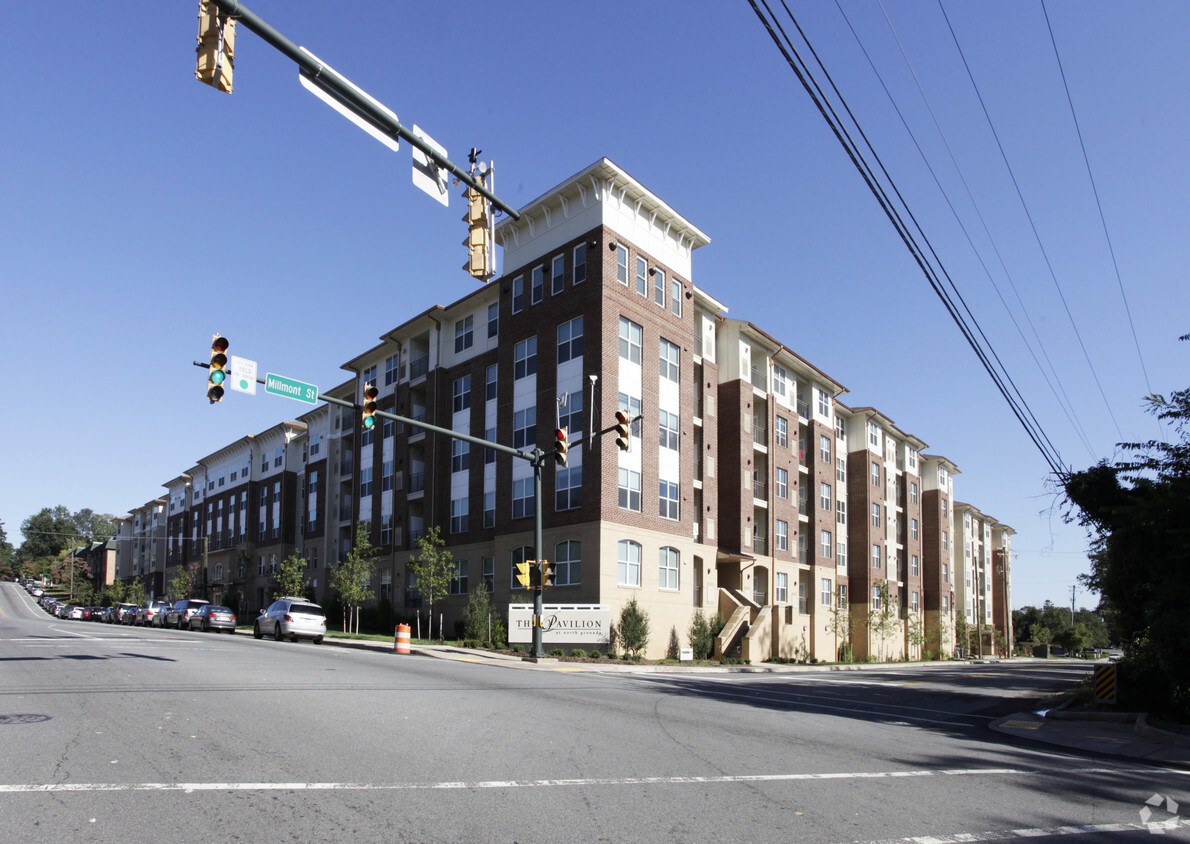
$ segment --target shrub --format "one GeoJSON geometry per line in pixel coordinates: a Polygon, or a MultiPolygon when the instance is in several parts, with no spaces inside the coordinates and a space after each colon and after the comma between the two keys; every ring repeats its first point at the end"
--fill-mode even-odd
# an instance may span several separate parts
{"type": "Polygon", "coordinates": [[[689,634],[690,642],[694,658],[698,660],[707,659],[712,655],[714,647],[714,637],[711,632],[711,625],[701,608],[695,610],[689,634]]]}
{"type": "Polygon", "coordinates": [[[670,635],[665,656],[667,660],[678,660],[680,655],[680,645],[677,632],[675,627],[671,627],[670,635]]]}
{"type": "Polygon", "coordinates": [[[560,657],[564,655],[564,650],[561,648],[554,648],[549,652],[551,656],[556,657],[560,657]]]}
{"type": "Polygon", "coordinates": [[[573,658],[584,658],[587,656],[586,651],[580,648],[576,648],[571,650],[570,655],[573,658]]]}
{"type": "Polygon", "coordinates": [[[526,648],[523,644],[516,644],[512,646],[513,653],[521,653],[525,652],[526,648]]]}
{"type": "Polygon", "coordinates": [[[602,652],[596,649],[592,649],[588,654],[589,658],[595,659],[599,659],[603,656],[602,652]]]}
{"type": "Polygon", "coordinates": [[[649,625],[647,613],[640,608],[634,595],[621,611],[618,627],[618,635],[622,641],[625,653],[638,658],[647,646],[649,635],[649,625]]]}

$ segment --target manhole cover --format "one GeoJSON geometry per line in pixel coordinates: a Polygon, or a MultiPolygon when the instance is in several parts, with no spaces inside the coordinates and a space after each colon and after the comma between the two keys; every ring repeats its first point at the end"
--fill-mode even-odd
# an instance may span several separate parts
{"type": "Polygon", "coordinates": [[[43,722],[50,720],[50,716],[38,714],[0,714],[0,725],[11,724],[22,724],[43,722]]]}

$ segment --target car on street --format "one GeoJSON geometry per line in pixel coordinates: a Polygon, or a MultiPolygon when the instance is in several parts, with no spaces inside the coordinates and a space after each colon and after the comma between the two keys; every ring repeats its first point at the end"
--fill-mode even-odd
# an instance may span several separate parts
{"type": "Polygon", "coordinates": [[[200,599],[183,599],[178,601],[170,608],[166,612],[163,619],[163,626],[171,626],[179,629],[188,626],[189,619],[197,612],[200,607],[211,604],[210,602],[200,599]]]}
{"type": "Polygon", "coordinates": [[[259,639],[268,634],[279,642],[287,638],[295,642],[300,638],[309,638],[316,644],[321,644],[326,634],[326,618],[322,607],[300,598],[286,597],[277,600],[262,612],[254,624],[254,638],[259,639]]]}
{"type": "Polygon", "coordinates": [[[134,625],[153,626],[156,620],[167,605],[163,602],[154,600],[146,600],[137,608],[134,625]]]}
{"type": "Polygon", "coordinates": [[[109,612],[105,620],[109,623],[122,623],[123,620],[122,615],[128,611],[135,611],[135,605],[123,602],[118,602],[109,607],[109,612]]]}
{"type": "Polygon", "coordinates": [[[81,620],[85,618],[85,608],[77,605],[68,605],[68,609],[63,617],[72,620],[81,620]]]}
{"type": "Polygon", "coordinates": [[[236,617],[229,608],[222,606],[205,603],[197,608],[187,621],[188,629],[192,630],[197,629],[205,632],[225,630],[234,635],[236,624],[236,617]]]}
{"type": "Polygon", "coordinates": [[[117,621],[121,624],[134,625],[137,614],[137,607],[132,604],[121,604],[117,621]]]}

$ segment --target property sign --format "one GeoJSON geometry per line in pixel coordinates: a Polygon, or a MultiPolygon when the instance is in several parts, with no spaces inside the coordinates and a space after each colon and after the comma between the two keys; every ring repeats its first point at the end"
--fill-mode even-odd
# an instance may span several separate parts
{"type": "MultiPolygon", "coordinates": [[[[542,625],[542,643],[561,646],[587,644],[608,644],[611,619],[610,605],[547,605],[543,606],[542,625]]],[[[533,604],[510,604],[509,609],[509,643],[531,643],[533,626],[533,604]]]]}
{"type": "Polygon", "coordinates": [[[266,375],[265,391],[274,394],[298,400],[306,403],[315,404],[318,398],[318,388],[313,385],[271,373],[266,375]]]}

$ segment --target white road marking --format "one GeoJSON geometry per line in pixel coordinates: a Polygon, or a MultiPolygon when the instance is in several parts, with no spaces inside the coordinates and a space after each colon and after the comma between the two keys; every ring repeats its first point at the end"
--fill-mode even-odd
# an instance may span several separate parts
{"type": "Polygon", "coordinates": [[[1190,819],[1174,819],[1170,821],[1149,824],[1133,823],[1112,823],[1042,828],[1028,828],[970,833],[958,833],[951,835],[911,837],[876,841],[858,842],[853,844],[957,844],[969,842],[1000,841],[1017,838],[1028,839],[1049,836],[1097,834],[1116,832],[1147,831],[1153,835],[1190,827],[1190,819]]]}
{"type": "MultiPolygon", "coordinates": [[[[513,789],[555,787],[671,785],[694,785],[810,781],[922,778],[956,776],[1016,776],[1051,773],[1046,771],[1008,768],[969,769],[738,775],[509,780],[384,783],[307,782],[269,783],[265,782],[93,783],[0,784],[0,794],[92,792],[156,792],[273,791],[411,791],[513,789]]],[[[1092,768],[1081,770],[1083,774],[1102,773],[1118,774],[1128,772],[1151,774],[1160,769],[1092,768]]],[[[912,842],[919,839],[900,839],[912,842]]]]}

